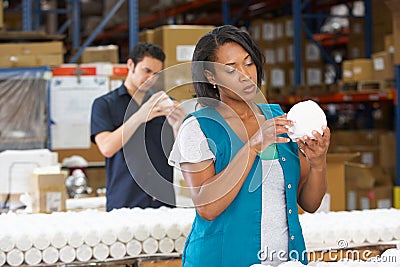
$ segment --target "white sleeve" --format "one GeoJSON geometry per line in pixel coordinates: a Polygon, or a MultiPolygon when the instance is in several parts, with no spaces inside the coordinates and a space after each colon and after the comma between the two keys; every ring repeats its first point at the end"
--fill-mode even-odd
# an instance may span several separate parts
{"type": "Polygon", "coordinates": [[[209,148],[207,139],[202,131],[198,122],[195,117],[191,117],[184,121],[180,128],[176,139],[169,157],[169,165],[179,167],[179,164],[185,162],[192,163],[196,163],[210,159],[215,159],[215,156],[209,148]]]}

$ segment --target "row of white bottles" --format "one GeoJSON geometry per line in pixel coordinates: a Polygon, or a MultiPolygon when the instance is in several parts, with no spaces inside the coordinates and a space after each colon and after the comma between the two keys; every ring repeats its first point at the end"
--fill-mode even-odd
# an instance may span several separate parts
{"type": "Polygon", "coordinates": [[[102,212],[94,210],[88,210],[80,212],[71,212],[47,214],[0,214],[0,230],[0,266],[7,264],[13,266],[18,266],[23,264],[36,265],[41,263],[52,264],[57,262],[70,263],[76,261],[82,261],[116,259],[145,255],[176,253],[182,253],[186,238],[190,232],[195,213],[194,209],[164,208],[154,209],[121,209],[108,212],[102,212]]]}

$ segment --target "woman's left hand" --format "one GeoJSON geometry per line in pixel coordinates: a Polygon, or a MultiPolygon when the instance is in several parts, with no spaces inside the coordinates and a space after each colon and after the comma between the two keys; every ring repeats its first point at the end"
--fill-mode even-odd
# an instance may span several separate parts
{"type": "Polygon", "coordinates": [[[306,136],[301,140],[296,138],[296,141],[301,151],[303,151],[309,163],[311,168],[316,169],[322,169],[326,167],[326,155],[329,147],[330,141],[330,129],[326,126],[322,127],[323,134],[321,134],[317,131],[313,131],[312,133],[315,139],[311,139],[310,137],[306,136]]]}

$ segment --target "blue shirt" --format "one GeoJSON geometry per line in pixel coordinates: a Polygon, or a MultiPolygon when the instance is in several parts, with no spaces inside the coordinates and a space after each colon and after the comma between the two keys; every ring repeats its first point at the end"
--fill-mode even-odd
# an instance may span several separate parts
{"type": "MultiPolygon", "coordinates": [[[[175,206],[175,196],[173,186],[173,168],[168,165],[168,157],[173,145],[173,131],[163,115],[162,117],[157,117],[140,126],[121,150],[119,150],[114,156],[105,159],[106,171],[106,209],[109,211],[115,208],[131,207],[139,207],[144,208],[148,207],[175,206]]],[[[118,128],[141,107],[132,98],[129,94],[125,86],[121,85],[118,89],[112,91],[96,99],[92,105],[91,120],[91,139],[94,144],[96,134],[106,131],[112,132],[118,128]]],[[[155,92],[151,89],[145,96],[143,103],[147,101],[155,92]]]]}

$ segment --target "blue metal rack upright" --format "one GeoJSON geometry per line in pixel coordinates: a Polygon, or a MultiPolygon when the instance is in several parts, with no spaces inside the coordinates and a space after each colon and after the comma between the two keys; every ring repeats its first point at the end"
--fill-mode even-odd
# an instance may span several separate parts
{"type": "MultiPolygon", "coordinates": [[[[335,67],[337,74],[339,71],[331,58],[322,46],[313,38],[313,34],[307,25],[303,22],[303,18],[305,19],[312,18],[316,18],[321,19],[325,17],[342,17],[349,18],[355,16],[335,16],[328,14],[325,15],[321,14],[315,14],[303,13],[307,6],[311,4],[312,1],[306,0],[292,0],[293,15],[294,27],[294,59],[295,81],[295,85],[298,86],[302,84],[301,78],[302,56],[302,45],[301,34],[303,30],[306,35],[313,43],[319,47],[323,58],[327,62],[335,67]]],[[[365,12],[365,16],[363,17],[365,20],[365,57],[370,58],[372,50],[372,23],[371,4],[371,0],[364,0],[365,12]]]]}

